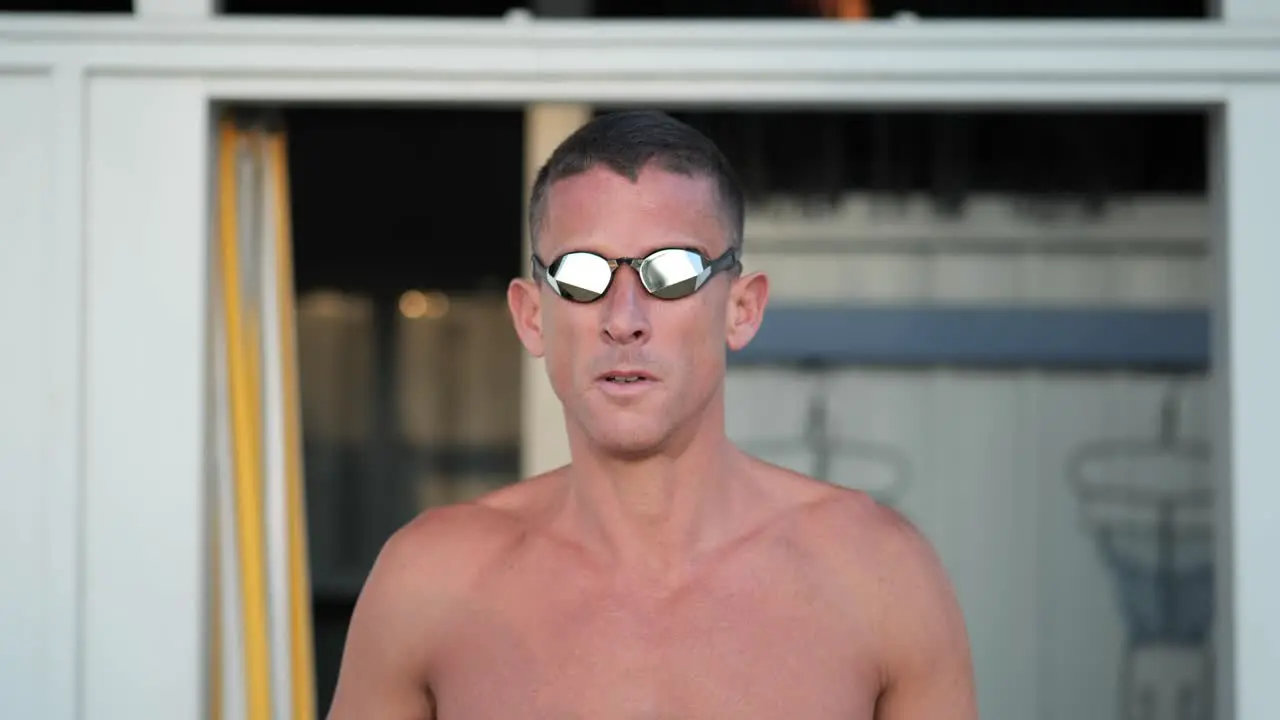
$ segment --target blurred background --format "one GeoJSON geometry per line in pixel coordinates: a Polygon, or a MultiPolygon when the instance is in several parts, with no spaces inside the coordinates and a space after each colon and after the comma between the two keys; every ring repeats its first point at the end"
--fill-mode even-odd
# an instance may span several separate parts
{"type": "MultiPolygon", "coordinates": [[[[955,578],[971,626],[987,718],[1116,717],[1123,656],[1135,631],[1208,636],[1208,580],[1207,413],[1202,383],[1208,365],[1206,127],[1197,113],[778,113],[683,108],[673,113],[708,132],[740,167],[753,196],[747,225],[746,265],[773,278],[771,309],[758,341],[732,361],[727,390],[731,436],[767,459],[838,483],[867,489],[901,509],[935,541],[955,578]],[[1179,570],[1160,576],[1152,553],[1135,575],[1116,552],[1169,503],[1179,570]],[[1109,515],[1098,504],[1130,502],[1107,494],[1110,485],[1170,488],[1109,515]]],[[[521,354],[505,304],[505,281],[520,268],[522,113],[483,109],[289,108],[282,113],[291,142],[303,418],[321,693],[332,679],[351,604],[386,535],[426,506],[464,500],[520,478],[521,354]]]]}
{"type": "MultiPolygon", "coordinates": [[[[745,264],[772,277],[772,305],[758,341],[732,360],[727,387],[731,436],[752,453],[840,485],[862,488],[901,510],[935,543],[958,589],[973,643],[984,719],[1206,720],[1213,717],[1214,539],[1209,397],[1212,214],[1209,202],[1209,118],[1200,110],[1115,111],[1088,107],[1024,111],[771,109],[681,105],[667,109],[715,139],[741,173],[749,193],[745,264]]],[[[297,396],[317,708],[327,709],[353,603],[383,541],[422,509],[472,498],[523,477],[531,438],[521,432],[530,394],[525,360],[505,307],[505,282],[524,271],[522,211],[530,170],[525,107],[260,102],[223,108],[229,116],[267,124],[285,140],[292,251],[287,261],[296,316],[297,396]]],[[[686,0],[545,0],[519,5],[491,0],[222,0],[220,12],[230,16],[498,17],[520,7],[540,17],[867,20],[906,14],[947,19],[1200,19],[1210,17],[1206,0],[686,0]]],[[[4,11],[126,14],[135,11],[130,0],[0,0],[4,11]]],[[[580,119],[617,108],[598,105],[572,111],[580,119]]]]}

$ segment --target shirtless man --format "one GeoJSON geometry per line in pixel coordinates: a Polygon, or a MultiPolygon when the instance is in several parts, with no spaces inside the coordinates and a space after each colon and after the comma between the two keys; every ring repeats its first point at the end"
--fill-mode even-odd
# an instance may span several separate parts
{"type": "Polygon", "coordinates": [[[388,539],[355,608],[329,719],[334,720],[614,720],[976,720],[977,714],[967,634],[951,586],[931,547],[903,518],[861,494],[819,482],[749,457],[726,438],[724,398],[726,350],[747,346],[761,322],[768,294],[767,277],[740,269],[744,200],[724,159],[709,139],[663,114],[634,112],[598,118],[565,141],[543,168],[534,187],[529,217],[534,241],[533,278],[512,281],[507,295],[516,331],[528,352],[545,359],[550,382],[563,405],[572,462],[468,504],[429,510],[388,539]]]}

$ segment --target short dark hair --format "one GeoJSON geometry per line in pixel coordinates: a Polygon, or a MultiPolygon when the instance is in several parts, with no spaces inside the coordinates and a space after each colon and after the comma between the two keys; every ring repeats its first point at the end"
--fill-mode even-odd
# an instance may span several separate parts
{"type": "Polygon", "coordinates": [[[729,235],[730,247],[742,249],[745,206],[744,193],[737,175],[717,145],[701,132],[663,112],[648,110],[632,110],[601,115],[578,129],[559,145],[539,171],[533,184],[528,211],[528,219],[532,243],[535,249],[545,216],[547,195],[551,186],[556,182],[602,166],[634,182],[645,167],[655,164],[665,171],[692,177],[706,177],[714,181],[729,235]]]}

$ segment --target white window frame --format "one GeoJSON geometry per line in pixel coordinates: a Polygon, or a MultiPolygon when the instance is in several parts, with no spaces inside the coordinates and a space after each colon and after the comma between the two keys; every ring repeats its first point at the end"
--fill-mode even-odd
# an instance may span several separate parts
{"type": "MultiPolygon", "coordinates": [[[[1212,251],[1216,276],[1214,370],[1222,509],[1218,718],[1264,719],[1280,706],[1280,687],[1271,676],[1280,663],[1280,524],[1270,517],[1280,503],[1280,447],[1271,430],[1280,424],[1280,323],[1268,316],[1280,306],[1280,286],[1271,284],[1280,256],[1280,27],[1262,22],[862,23],[406,21],[291,19],[10,18],[0,19],[0,75],[35,75],[51,83],[56,147],[51,153],[53,212],[46,238],[0,238],[0,267],[22,243],[43,243],[46,264],[33,269],[31,316],[0,308],[0,318],[18,320],[7,341],[38,344],[52,361],[40,382],[47,404],[0,405],[0,422],[43,422],[45,507],[32,512],[48,544],[45,585],[20,589],[5,602],[39,604],[47,621],[37,687],[16,687],[0,676],[0,697],[21,697],[44,718],[202,718],[205,709],[206,485],[205,331],[212,195],[211,120],[218,105],[246,101],[637,104],[796,107],[1192,107],[1209,109],[1213,117],[1214,195],[1221,233],[1212,251]]],[[[0,454],[0,491],[31,481],[7,455],[0,454]]]]}

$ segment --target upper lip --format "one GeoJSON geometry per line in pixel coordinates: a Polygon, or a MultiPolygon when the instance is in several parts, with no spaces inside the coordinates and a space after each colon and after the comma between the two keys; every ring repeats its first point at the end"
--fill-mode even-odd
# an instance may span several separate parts
{"type": "Polygon", "coordinates": [[[642,379],[651,380],[656,379],[651,374],[641,370],[616,369],[603,372],[598,379],[607,379],[611,377],[637,377],[642,379]]]}

